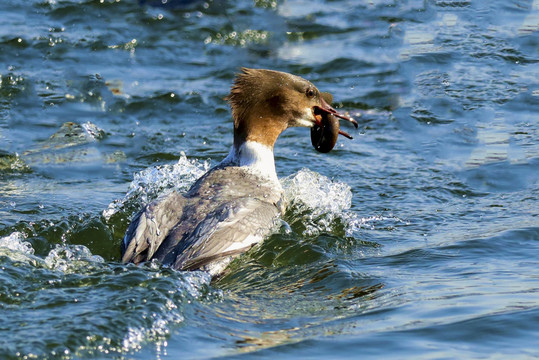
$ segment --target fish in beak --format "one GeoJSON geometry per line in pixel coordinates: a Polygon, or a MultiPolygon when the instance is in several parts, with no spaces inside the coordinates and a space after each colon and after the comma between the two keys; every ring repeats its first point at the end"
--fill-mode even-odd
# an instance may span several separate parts
{"type": "Polygon", "coordinates": [[[336,144],[339,133],[349,139],[353,139],[352,136],[344,131],[340,130],[339,119],[342,119],[352,123],[357,129],[358,123],[352,118],[336,111],[331,105],[333,98],[330,93],[325,92],[320,95],[320,106],[313,106],[313,113],[316,120],[315,124],[311,129],[311,141],[314,148],[319,152],[326,153],[332,150],[336,144]]]}

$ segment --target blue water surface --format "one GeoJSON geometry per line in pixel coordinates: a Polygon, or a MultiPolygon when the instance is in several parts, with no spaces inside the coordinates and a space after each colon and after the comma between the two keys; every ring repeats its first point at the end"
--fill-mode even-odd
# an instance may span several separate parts
{"type": "Polygon", "coordinates": [[[278,358],[282,359],[389,358],[539,358],[539,0],[481,1],[345,1],[260,0],[248,1],[3,0],[0,6],[0,312],[0,359],[90,358],[141,359],[278,358]],[[360,130],[345,128],[355,139],[341,138],[332,152],[323,155],[312,149],[308,128],[288,129],[275,146],[276,167],[290,202],[284,219],[288,224],[232,264],[226,276],[214,282],[202,272],[177,272],[154,263],[138,267],[120,264],[120,243],[133,212],[165,190],[186,190],[202,173],[225,157],[232,142],[232,120],[225,98],[241,66],[286,71],[305,77],[321,90],[333,93],[335,107],[357,118],[360,130]]]}

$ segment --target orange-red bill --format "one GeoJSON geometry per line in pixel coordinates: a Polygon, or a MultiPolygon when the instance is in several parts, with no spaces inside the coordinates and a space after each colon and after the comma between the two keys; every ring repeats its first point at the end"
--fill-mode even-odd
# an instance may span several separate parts
{"type": "Polygon", "coordinates": [[[321,105],[322,106],[315,106],[315,108],[317,108],[321,111],[339,118],[350,122],[357,128],[358,128],[358,123],[352,118],[338,112],[330,105],[325,101],[324,97],[320,97],[321,105]]]}

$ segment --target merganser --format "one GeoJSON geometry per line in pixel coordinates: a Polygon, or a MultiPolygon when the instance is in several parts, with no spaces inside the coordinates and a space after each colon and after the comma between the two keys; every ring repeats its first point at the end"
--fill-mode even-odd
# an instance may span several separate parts
{"type": "Polygon", "coordinates": [[[154,259],[177,270],[204,270],[215,276],[221,274],[233,258],[246,251],[269,235],[276,221],[284,212],[286,207],[282,188],[275,171],[273,148],[278,136],[288,127],[322,127],[329,122],[331,131],[350,137],[334,125],[337,117],[351,122],[357,127],[356,121],[338,112],[330,106],[333,97],[327,93],[322,93],[310,82],[300,77],[279,71],[242,68],[242,72],[238,74],[227,98],[230,104],[234,121],[234,143],[227,157],[196,181],[185,195],[173,192],[163,195],[146,206],[136,214],[127,230],[121,249],[123,263],[132,262],[136,264],[154,259]]]}

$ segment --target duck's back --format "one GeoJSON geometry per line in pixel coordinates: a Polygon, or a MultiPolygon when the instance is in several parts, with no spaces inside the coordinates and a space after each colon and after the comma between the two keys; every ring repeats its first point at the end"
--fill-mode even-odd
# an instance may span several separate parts
{"type": "Polygon", "coordinates": [[[122,261],[138,263],[154,259],[180,270],[207,270],[214,274],[219,273],[233,257],[248,250],[252,245],[261,241],[270,231],[276,218],[281,211],[281,201],[282,191],[278,183],[260,176],[244,167],[228,166],[214,168],[197,181],[184,196],[174,192],[159,198],[142,209],[134,218],[126,234],[122,248],[122,261]]]}

